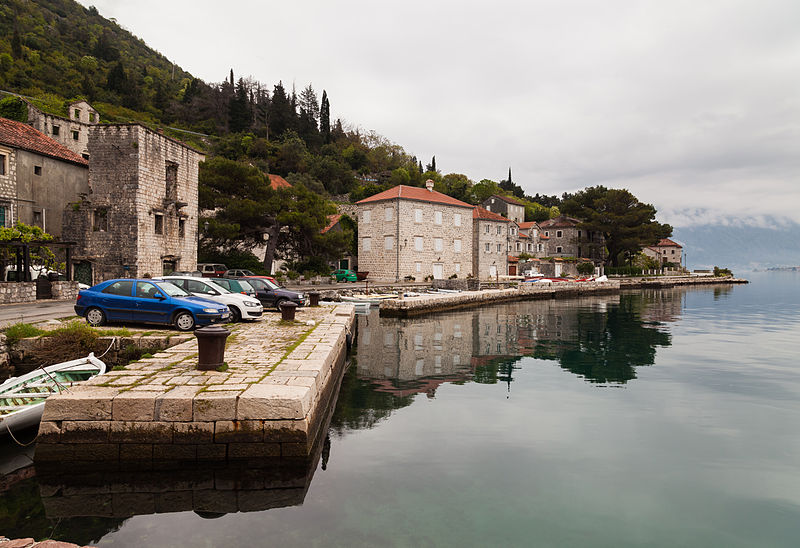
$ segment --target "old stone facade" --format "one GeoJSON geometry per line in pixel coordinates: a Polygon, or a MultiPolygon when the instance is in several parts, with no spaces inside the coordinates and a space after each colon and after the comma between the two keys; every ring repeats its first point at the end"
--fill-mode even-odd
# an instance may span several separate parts
{"type": "Polygon", "coordinates": [[[555,257],[567,257],[586,258],[595,261],[602,261],[604,253],[603,236],[599,233],[579,228],[580,220],[563,215],[540,223],[540,229],[548,240],[548,256],[555,257]]]}
{"type": "Polygon", "coordinates": [[[401,280],[409,276],[419,281],[429,277],[436,279],[448,278],[452,276],[465,277],[472,273],[472,206],[441,193],[433,191],[431,182],[428,189],[401,185],[358,202],[359,209],[358,268],[362,271],[368,271],[370,279],[401,280]]]}
{"type": "Polygon", "coordinates": [[[525,219],[525,208],[523,203],[511,197],[498,195],[492,195],[481,204],[486,210],[499,214],[517,223],[522,223],[525,219]]]}
{"type": "Polygon", "coordinates": [[[0,119],[0,226],[11,226],[18,221],[38,227],[57,237],[62,236],[62,211],[66,203],[78,200],[81,195],[88,193],[88,165],[87,161],[35,129],[26,124],[8,119],[0,119]]]}
{"type": "Polygon", "coordinates": [[[75,258],[75,278],[90,284],[114,277],[140,277],[146,275],[156,276],[176,270],[196,269],[198,216],[198,166],[205,156],[177,141],[138,124],[92,125],[89,138],[90,165],[89,172],[90,194],[78,204],[66,207],[64,237],[78,242],[75,258]]]}
{"type": "Polygon", "coordinates": [[[519,223],[519,240],[521,244],[522,251],[533,257],[538,258],[548,256],[548,243],[549,239],[544,233],[537,222],[532,221],[528,222],[519,223]]]}
{"type": "Polygon", "coordinates": [[[67,118],[46,113],[28,103],[28,123],[33,127],[85,159],[89,158],[88,144],[90,127],[99,123],[99,113],[85,101],[79,101],[69,105],[68,109],[69,117],[67,118]]]}
{"type": "Polygon", "coordinates": [[[473,211],[473,239],[472,243],[473,255],[473,274],[480,279],[494,279],[508,274],[508,265],[509,231],[514,224],[509,219],[480,207],[476,207],[473,211]]]}

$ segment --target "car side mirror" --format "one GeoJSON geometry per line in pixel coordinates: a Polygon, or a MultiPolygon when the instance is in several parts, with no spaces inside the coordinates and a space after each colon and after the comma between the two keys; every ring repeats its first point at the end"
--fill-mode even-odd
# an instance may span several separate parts
{"type": "Polygon", "coordinates": [[[161,293],[155,293],[153,297],[156,299],[161,300],[163,300],[167,298],[161,293]]]}

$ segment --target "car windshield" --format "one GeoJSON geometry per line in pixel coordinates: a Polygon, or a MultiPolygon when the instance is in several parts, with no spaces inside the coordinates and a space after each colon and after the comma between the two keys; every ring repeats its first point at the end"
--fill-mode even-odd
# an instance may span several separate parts
{"type": "Polygon", "coordinates": [[[207,284],[211,286],[222,294],[228,294],[232,292],[227,289],[227,288],[216,282],[216,280],[205,280],[207,284]]]}
{"type": "Polygon", "coordinates": [[[281,287],[267,279],[263,278],[259,278],[265,285],[271,289],[278,289],[281,287]]]}
{"type": "Polygon", "coordinates": [[[254,287],[251,284],[244,280],[237,280],[237,282],[241,287],[243,291],[254,291],[254,287]]]}
{"type": "Polygon", "coordinates": [[[161,281],[157,283],[157,286],[169,296],[174,297],[188,296],[190,294],[183,289],[167,281],[161,281]]]}

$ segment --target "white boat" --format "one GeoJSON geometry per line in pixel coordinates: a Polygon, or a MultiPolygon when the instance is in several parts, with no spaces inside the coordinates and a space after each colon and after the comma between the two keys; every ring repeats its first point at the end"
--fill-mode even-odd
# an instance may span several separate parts
{"type": "Polygon", "coordinates": [[[341,296],[341,301],[359,304],[359,303],[378,304],[383,301],[389,299],[394,299],[398,298],[398,294],[359,294],[361,295],[345,296],[341,296]]]}
{"type": "Polygon", "coordinates": [[[91,353],[86,357],[37,369],[22,376],[9,378],[0,385],[0,435],[6,434],[10,430],[12,434],[19,430],[36,425],[40,422],[46,398],[53,394],[68,391],[71,386],[106,372],[106,365],[91,353]]]}

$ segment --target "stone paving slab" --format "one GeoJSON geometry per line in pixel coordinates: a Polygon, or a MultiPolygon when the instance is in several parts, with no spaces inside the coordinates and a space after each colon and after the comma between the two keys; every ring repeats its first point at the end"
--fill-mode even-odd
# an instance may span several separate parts
{"type": "Polygon", "coordinates": [[[112,458],[133,459],[166,457],[199,458],[203,455],[223,455],[229,458],[286,455],[295,456],[302,452],[301,446],[310,447],[315,430],[311,425],[322,413],[317,407],[327,405],[332,383],[340,377],[332,374],[343,362],[348,336],[354,323],[354,307],[350,303],[340,305],[298,309],[296,322],[283,322],[278,315],[268,314],[260,322],[229,325],[232,332],[226,347],[224,371],[197,371],[197,341],[193,339],[72,388],[69,392],[47,398],[35,460],[90,460],[112,458]],[[203,443],[224,446],[222,450],[198,450],[203,443]],[[166,445],[193,447],[170,448],[166,445]],[[282,449],[280,443],[292,444],[282,449]]]}

